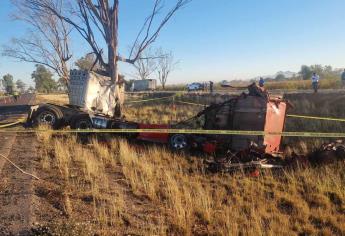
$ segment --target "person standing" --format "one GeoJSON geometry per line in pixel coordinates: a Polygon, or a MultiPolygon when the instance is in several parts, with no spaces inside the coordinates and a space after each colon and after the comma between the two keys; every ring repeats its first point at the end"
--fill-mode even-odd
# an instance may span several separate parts
{"type": "Polygon", "coordinates": [[[212,95],[213,91],[213,81],[209,81],[210,87],[210,92],[212,95]]]}
{"type": "Polygon", "coordinates": [[[314,91],[314,93],[317,93],[318,92],[319,82],[319,75],[318,75],[314,72],[312,76],[312,87],[314,91]]]}
{"type": "Polygon", "coordinates": [[[344,89],[345,85],[345,68],[341,76],[342,86],[344,89]]]}
{"type": "Polygon", "coordinates": [[[263,88],[264,86],[265,81],[264,80],[261,76],[259,82],[259,87],[263,88]]]}

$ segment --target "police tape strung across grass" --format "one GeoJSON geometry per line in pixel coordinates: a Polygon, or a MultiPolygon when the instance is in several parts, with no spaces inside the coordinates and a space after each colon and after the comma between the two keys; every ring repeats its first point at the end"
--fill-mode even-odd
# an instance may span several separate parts
{"type": "Polygon", "coordinates": [[[138,100],[125,102],[125,104],[141,103],[143,102],[154,101],[168,99],[175,97],[175,95],[171,96],[170,96],[158,98],[146,99],[142,100],[138,100]]]}
{"type": "Polygon", "coordinates": [[[345,133],[331,133],[309,132],[270,132],[260,131],[226,130],[204,130],[182,129],[96,129],[74,130],[60,130],[38,129],[14,130],[0,129],[0,133],[37,133],[41,132],[60,133],[154,133],[177,134],[198,134],[221,135],[233,135],[256,136],[275,136],[294,137],[333,138],[345,138],[345,133]]]}

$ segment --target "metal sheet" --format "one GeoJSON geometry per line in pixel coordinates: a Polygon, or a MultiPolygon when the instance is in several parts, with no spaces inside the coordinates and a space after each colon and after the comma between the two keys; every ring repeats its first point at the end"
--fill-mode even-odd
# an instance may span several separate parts
{"type": "MultiPolygon", "coordinates": [[[[255,96],[247,96],[239,99],[236,105],[233,118],[233,130],[259,131],[264,129],[266,113],[267,103],[266,99],[261,97],[255,96]]],[[[237,151],[246,149],[250,146],[251,142],[253,142],[262,147],[264,141],[263,137],[259,136],[240,136],[236,136],[232,137],[232,149],[237,151]]]]}
{"type": "Polygon", "coordinates": [[[80,107],[88,112],[92,112],[101,113],[106,115],[113,116],[114,112],[115,105],[118,103],[122,104],[124,100],[124,86],[117,84],[112,83],[109,77],[99,75],[93,72],[89,72],[74,70],[71,71],[70,81],[69,96],[70,104],[76,106],[80,107]]]}
{"type": "MultiPolygon", "coordinates": [[[[286,102],[282,101],[280,102],[276,102],[270,101],[267,105],[266,119],[264,131],[267,132],[281,132],[285,129],[284,128],[286,113],[287,106],[286,102]]],[[[270,153],[279,152],[281,140],[282,139],[281,135],[266,135],[264,139],[264,145],[266,145],[266,152],[270,153]]]]}

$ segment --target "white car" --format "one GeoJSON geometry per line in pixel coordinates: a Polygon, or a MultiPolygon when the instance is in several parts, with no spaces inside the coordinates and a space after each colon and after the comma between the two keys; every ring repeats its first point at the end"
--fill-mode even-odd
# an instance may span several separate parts
{"type": "Polygon", "coordinates": [[[201,83],[193,82],[195,83],[188,84],[187,86],[187,90],[189,91],[193,91],[204,90],[204,85],[201,83]]]}
{"type": "Polygon", "coordinates": [[[221,82],[221,87],[231,87],[231,85],[229,81],[225,80],[224,80],[222,81],[221,82]]]}

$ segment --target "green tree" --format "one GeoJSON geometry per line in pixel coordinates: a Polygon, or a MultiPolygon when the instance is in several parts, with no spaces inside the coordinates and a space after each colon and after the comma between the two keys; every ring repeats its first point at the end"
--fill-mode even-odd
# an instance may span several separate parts
{"type": "Polygon", "coordinates": [[[96,56],[94,54],[88,53],[90,54],[87,54],[83,57],[79,58],[75,63],[75,65],[79,68],[77,69],[89,71],[91,70],[95,71],[99,69],[100,69],[100,67],[99,63],[96,63],[96,56]]]}
{"type": "Polygon", "coordinates": [[[1,81],[2,85],[7,93],[12,93],[13,87],[14,85],[13,76],[9,74],[5,74],[7,75],[4,75],[1,81]]]}
{"type": "Polygon", "coordinates": [[[313,72],[311,68],[309,66],[303,65],[301,67],[301,71],[298,73],[302,76],[303,80],[309,80],[307,79],[311,78],[313,72]]]}
{"type": "Polygon", "coordinates": [[[23,81],[19,80],[17,80],[16,83],[17,88],[21,93],[25,92],[26,85],[23,81]]]}
{"type": "Polygon", "coordinates": [[[275,80],[279,81],[287,79],[286,78],[284,74],[278,74],[275,79],[275,80]]]}
{"type": "Polygon", "coordinates": [[[57,90],[57,83],[53,78],[52,79],[53,75],[45,66],[41,65],[36,65],[36,69],[32,74],[31,76],[35,83],[35,87],[38,92],[50,93],[57,90]]]}
{"type": "Polygon", "coordinates": [[[65,81],[62,77],[60,78],[59,79],[57,83],[57,88],[58,90],[66,93],[67,91],[68,93],[68,86],[67,86],[65,81]]]}
{"type": "Polygon", "coordinates": [[[35,88],[32,86],[31,85],[28,89],[29,94],[30,93],[34,93],[35,92],[35,88]]]}
{"type": "Polygon", "coordinates": [[[321,65],[311,65],[310,68],[312,72],[313,73],[317,73],[319,75],[323,75],[324,73],[324,67],[321,65]]]}
{"type": "Polygon", "coordinates": [[[328,65],[329,66],[324,66],[324,70],[323,68],[324,73],[329,74],[333,74],[334,72],[332,66],[328,65]]]}

